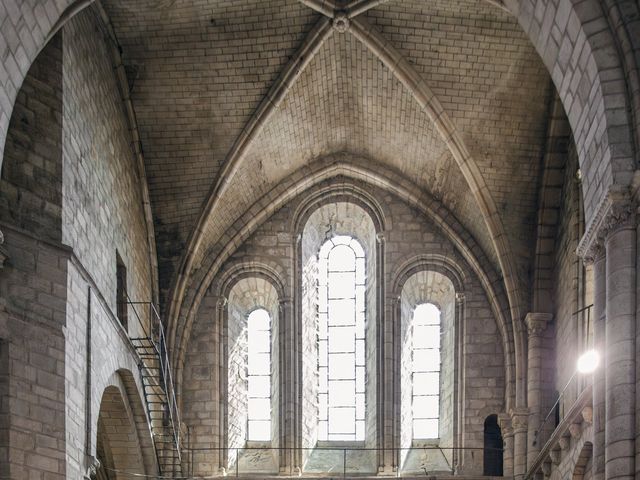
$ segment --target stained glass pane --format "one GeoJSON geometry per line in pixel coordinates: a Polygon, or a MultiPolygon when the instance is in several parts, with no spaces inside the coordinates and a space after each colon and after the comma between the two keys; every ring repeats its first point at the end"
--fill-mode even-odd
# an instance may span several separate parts
{"type": "Polygon", "coordinates": [[[265,397],[269,397],[271,393],[270,376],[268,375],[263,376],[248,376],[248,395],[250,398],[265,397]]]}
{"type": "Polygon", "coordinates": [[[353,298],[355,294],[355,274],[352,272],[333,272],[328,275],[329,299],[338,298],[353,298]]]}
{"type": "Polygon", "coordinates": [[[414,350],[413,353],[413,372],[431,372],[440,370],[440,357],[439,350],[434,349],[414,350]]]}
{"type": "Polygon", "coordinates": [[[440,326],[414,326],[413,331],[413,341],[415,346],[419,346],[422,348],[439,348],[440,344],[440,326]]]}
{"type": "Polygon", "coordinates": [[[413,391],[414,395],[437,395],[439,392],[439,373],[413,373],[413,391]]]}
{"type": "Polygon", "coordinates": [[[249,329],[248,341],[249,355],[256,353],[266,353],[270,352],[270,331],[253,331],[249,329]]]}
{"type": "Polygon", "coordinates": [[[438,419],[414,419],[413,422],[413,437],[419,439],[433,439],[438,438],[438,419]]]}
{"type": "Polygon", "coordinates": [[[329,327],[329,353],[353,352],[355,347],[355,327],[329,327]]]}
{"type": "Polygon", "coordinates": [[[355,303],[353,299],[346,299],[344,300],[332,300],[329,304],[329,323],[332,325],[353,325],[355,322],[355,303]]]}
{"type": "Polygon", "coordinates": [[[355,375],[355,354],[329,354],[329,379],[354,379],[355,375]]]}
{"type": "Polygon", "coordinates": [[[249,355],[248,362],[248,371],[249,375],[266,375],[270,374],[271,369],[270,360],[270,353],[257,353],[255,354],[249,355]]]}
{"type": "Polygon", "coordinates": [[[268,312],[262,308],[252,312],[247,319],[247,340],[248,400],[247,410],[248,426],[247,439],[254,441],[267,441],[271,439],[271,341],[270,320],[268,312]]]}
{"type": "Polygon", "coordinates": [[[355,434],[355,408],[333,408],[329,407],[329,432],[333,434],[355,434]]]}
{"type": "Polygon", "coordinates": [[[329,255],[329,272],[340,271],[355,271],[355,260],[356,260],[354,251],[349,247],[345,245],[339,245],[332,249],[329,255]]]}
{"type": "Polygon", "coordinates": [[[327,318],[319,317],[319,339],[328,338],[328,343],[321,341],[319,347],[319,386],[318,406],[320,410],[318,438],[322,440],[354,440],[360,436],[364,437],[365,395],[360,393],[356,396],[356,383],[359,391],[364,392],[365,378],[365,327],[365,286],[355,286],[365,282],[365,268],[364,251],[356,240],[348,236],[336,236],[321,247],[319,267],[325,271],[319,273],[319,286],[318,291],[319,313],[328,312],[327,318]],[[358,399],[357,416],[361,425],[356,434],[356,398],[358,399]],[[360,366],[356,370],[356,348],[360,366]],[[326,263],[322,261],[323,256],[329,259],[326,263]],[[323,424],[324,419],[328,419],[328,423],[323,424]],[[322,366],[328,364],[328,369],[322,366]]]}
{"type": "Polygon", "coordinates": [[[413,403],[413,418],[437,418],[439,415],[439,395],[434,395],[432,396],[414,396],[413,403]]]}
{"type": "Polygon", "coordinates": [[[249,420],[248,425],[248,439],[254,441],[267,441],[271,440],[271,421],[253,420],[249,420]]]}
{"type": "Polygon", "coordinates": [[[355,406],[355,382],[351,380],[329,380],[329,407],[348,406],[355,406]]]}
{"type": "Polygon", "coordinates": [[[271,416],[271,403],[270,398],[249,398],[248,403],[248,415],[250,419],[259,420],[270,420],[271,416]]]}

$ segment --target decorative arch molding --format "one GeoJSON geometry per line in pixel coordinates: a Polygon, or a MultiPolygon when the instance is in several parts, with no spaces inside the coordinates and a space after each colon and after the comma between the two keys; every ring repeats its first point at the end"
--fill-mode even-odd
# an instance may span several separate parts
{"type": "Polygon", "coordinates": [[[275,267],[259,261],[247,261],[241,260],[226,269],[219,279],[216,279],[212,285],[211,291],[216,295],[220,297],[227,298],[234,287],[239,281],[248,278],[255,277],[263,279],[272,285],[276,291],[280,299],[285,298],[285,283],[282,278],[282,274],[275,267]]]}
{"type": "Polygon", "coordinates": [[[462,269],[456,262],[449,258],[439,254],[428,254],[426,255],[418,255],[407,260],[400,266],[392,277],[394,279],[392,285],[392,293],[393,297],[401,295],[402,289],[407,280],[416,273],[430,270],[440,273],[450,279],[457,293],[464,293],[464,284],[466,277],[462,269]]]}
{"type": "Polygon", "coordinates": [[[375,229],[378,234],[384,232],[386,227],[386,223],[383,206],[364,189],[352,184],[346,183],[342,185],[332,185],[321,188],[314,192],[303,202],[297,207],[293,215],[290,230],[294,236],[301,234],[307,221],[314,211],[325,205],[342,201],[356,204],[366,212],[373,223],[375,229]]]}
{"type": "MultiPolygon", "coordinates": [[[[454,245],[477,276],[491,304],[494,316],[500,324],[499,329],[505,332],[507,341],[503,346],[510,373],[517,366],[512,325],[509,319],[509,305],[501,279],[480,247],[443,205],[404,177],[361,157],[341,153],[323,158],[296,172],[260,200],[239,220],[231,231],[229,241],[219,250],[210,251],[199,270],[195,272],[190,280],[189,294],[183,302],[181,316],[185,321],[178,325],[174,318],[169,326],[173,360],[178,369],[176,377],[180,379],[190,332],[200,304],[215,276],[237,248],[261,225],[276,212],[292,200],[326,181],[341,177],[349,180],[338,185],[345,194],[344,185],[357,181],[376,186],[396,196],[418,210],[433,222],[454,245]]],[[[505,402],[510,407],[515,400],[515,376],[506,378],[505,402]]],[[[179,381],[178,390],[182,388],[179,381]]]]}

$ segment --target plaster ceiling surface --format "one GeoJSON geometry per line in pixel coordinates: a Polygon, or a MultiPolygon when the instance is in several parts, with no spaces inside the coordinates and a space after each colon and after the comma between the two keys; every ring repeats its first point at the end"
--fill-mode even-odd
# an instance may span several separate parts
{"type": "MultiPolygon", "coordinates": [[[[123,51],[142,140],[156,228],[161,274],[169,282],[205,199],[233,145],[266,94],[320,16],[296,0],[136,0],[103,0],[123,51]]],[[[407,177],[445,205],[471,233],[497,267],[497,256],[476,200],[432,121],[389,69],[349,32],[333,32],[300,74],[246,152],[234,174],[229,179],[205,227],[196,264],[246,210],[291,173],[325,155],[345,151],[361,155],[407,177]]],[[[479,168],[496,203],[522,274],[526,271],[535,223],[538,185],[550,91],[549,75],[513,16],[482,0],[393,0],[367,12],[364,17],[415,67],[449,115],[479,168]]]]}

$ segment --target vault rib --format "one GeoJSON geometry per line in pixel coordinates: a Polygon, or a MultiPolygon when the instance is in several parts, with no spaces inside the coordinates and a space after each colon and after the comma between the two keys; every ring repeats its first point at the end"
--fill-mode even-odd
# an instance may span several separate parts
{"type": "Polygon", "coordinates": [[[218,205],[219,200],[237,171],[245,154],[266,123],[307,65],[311,62],[324,43],[334,31],[328,18],[323,16],[307,35],[296,53],[290,60],[243,129],[226,156],[223,167],[207,197],[196,224],[190,234],[186,249],[181,261],[171,297],[169,313],[169,343],[173,345],[175,335],[177,320],[187,280],[203,238],[206,225],[212,213],[218,205]]]}
{"type": "MultiPolygon", "coordinates": [[[[520,303],[515,263],[499,212],[481,173],[455,126],[437,98],[417,71],[389,41],[361,16],[351,20],[349,31],[369,49],[396,77],[412,94],[421,107],[430,117],[453,155],[475,198],[482,213],[493,243],[503,275],[511,310],[515,337],[516,356],[524,346],[523,329],[521,319],[522,307],[520,303]]],[[[516,377],[520,380],[524,379],[523,372],[517,372],[516,377]]],[[[516,400],[517,404],[525,401],[523,397],[516,400]]],[[[523,388],[518,388],[517,392],[524,392],[523,388]]]]}

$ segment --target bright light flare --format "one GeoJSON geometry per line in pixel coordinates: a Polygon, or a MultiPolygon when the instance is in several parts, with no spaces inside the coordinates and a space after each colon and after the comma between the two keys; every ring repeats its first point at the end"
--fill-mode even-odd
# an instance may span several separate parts
{"type": "Polygon", "coordinates": [[[579,373],[584,374],[588,374],[592,373],[596,370],[598,366],[600,361],[600,357],[597,351],[593,350],[589,350],[579,357],[577,364],[577,369],[579,373]]]}

